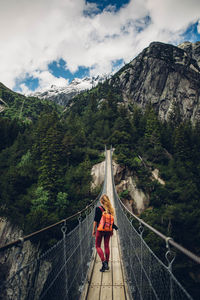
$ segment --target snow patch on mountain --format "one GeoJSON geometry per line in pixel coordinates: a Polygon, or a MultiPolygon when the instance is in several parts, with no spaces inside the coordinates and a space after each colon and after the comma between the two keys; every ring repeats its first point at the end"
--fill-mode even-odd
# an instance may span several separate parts
{"type": "Polygon", "coordinates": [[[67,105],[68,102],[75,96],[79,93],[85,90],[88,90],[94,87],[99,83],[101,82],[101,83],[105,81],[107,77],[105,76],[99,76],[95,77],[86,77],[82,79],[78,78],[73,79],[70,84],[66,86],[58,86],[52,85],[50,88],[43,91],[32,93],[28,95],[31,96],[37,97],[41,99],[46,99],[51,100],[61,105],[67,105]]]}

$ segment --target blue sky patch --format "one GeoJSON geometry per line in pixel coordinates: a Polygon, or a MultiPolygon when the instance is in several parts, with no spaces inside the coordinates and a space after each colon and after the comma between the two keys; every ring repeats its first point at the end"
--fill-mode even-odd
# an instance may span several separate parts
{"type": "Polygon", "coordinates": [[[188,27],[184,34],[181,36],[183,37],[182,40],[185,41],[189,41],[194,43],[195,42],[200,41],[200,34],[199,34],[197,29],[198,23],[197,21],[196,23],[195,23],[188,27]]]}
{"type": "Polygon", "coordinates": [[[120,10],[121,7],[129,3],[131,1],[129,0],[95,0],[97,1],[93,0],[87,0],[86,2],[90,3],[94,3],[97,4],[98,8],[100,11],[100,12],[104,10],[106,7],[111,6],[115,6],[115,10],[117,11],[120,10]]]}
{"type": "Polygon", "coordinates": [[[17,92],[22,92],[22,89],[20,87],[21,84],[25,84],[28,89],[29,87],[29,90],[33,91],[39,86],[39,82],[38,78],[34,78],[34,77],[27,74],[26,75],[25,79],[17,79],[15,85],[16,86],[12,89],[17,92]]]}
{"type": "Polygon", "coordinates": [[[67,65],[65,61],[62,59],[60,59],[59,62],[54,61],[48,65],[48,68],[51,73],[57,78],[62,77],[69,80],[70,83],[74,78],[81,78],[89,76],[89,68],[83,67],[84,66],[79,66],[78,70],[74,73],[72,73],[67,69],[67,65]]]}
{"type": "Polygon", "coordinates": [[[116,73],[118,69],[119,70],[124,64],[124,60],[122,59],[119,59],[112,61],[112,71],[116,71],[116,73]]]}

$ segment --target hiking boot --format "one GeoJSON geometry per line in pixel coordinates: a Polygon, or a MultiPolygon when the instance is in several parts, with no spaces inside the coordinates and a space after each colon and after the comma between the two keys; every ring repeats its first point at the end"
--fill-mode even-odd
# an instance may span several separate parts
{"type": "Polygon", "coordinates": [[[102,269],[101,267],[100,272],[105,272],[105,270],[109,270],[108,264],[105,260],[103,263],[102,261],[102,269]]]}
{"type": "Polygon", "coordinates": [[[105,270],[109,270],[108,262],[106,261],[104,262],[105,268],[105,270]]]}
{"type": "Polygon", "coordinates": [[[105,272],[106,268],[105,270],[105,262],[102,262],[102,266],[100,270],[100,272],[105,272]]]}

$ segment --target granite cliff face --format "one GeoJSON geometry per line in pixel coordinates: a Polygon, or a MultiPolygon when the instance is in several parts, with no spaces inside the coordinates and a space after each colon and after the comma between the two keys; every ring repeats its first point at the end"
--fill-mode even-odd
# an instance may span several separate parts
{"type": "Polygon", "coordinates": [[[99,186],[104,182],[105,168],[105,161],[102,162],[97,164],[92,167],[91,174],[93,179],[92,181],[91,188],[94,189],[94,188],[99,186]]]}
{"type": "Polygon", "coordinates": [[[200,68],[200,42],[192,43],[187,41],[183,43],[178,46],[180,48],[186,51],[190,57],[191,57],[195,60],[196,60],[200,68]]]}
{"type": "MultiPolygon", "coordinates": [[[[38,266],[32,262],[36,260],[41,252],[39,245],[37,246],[33,245],[30,241],[25,241],[22,247],[13,247],[4,251],[0,253],[0,300],[17,299],[26,300],[29,294],[34,291],[34,299],[39,299],[41,293],[48,275],[51,268],[51,263],[45,260],[38,266]],[[7,289],[1,288],[4,286],[5,282],[9,282],[7,289]],[[22,268],[23,270],[16,276],[17,271],[22,268]],[[29,267],[23,269],[25,265],[29,265],[29,267]]],[[[23,232],[18,228],[5,219],[0,217],[0,245],[4,245],[10,242],[17,240],[23,236],[23,232]]]]}
{"type": "Polygon", "coordinates": [[[189,119],[193,122],[200,119],[200,62],[200,41],[194,44],[190,43],[184,43],[178,47],[171,45],[158,42],[153,42],[145,49],[132,61],[118,72],[109,80],[109,84],[116,88],[121,89],[123,100],[128,107],[128,103],[133,103],[144,109],[150,102],[158,112],[161,120],[168,120],[170,115],[176,107],[176,110],[178,108],[183,119],[189,119]]]}
{"type": "Polygon", "coordinates": [[[113,173],[115,180],[116,188],[118,195],[124,191],[128,191],[128,199],[124,199],[124,198],[121,199],[127,208],[134,213],[138,215],[142,213],[147,207],[148,209],[149,202],[149,198],[147,194],[146,196],[142,190],[137,188],[136,181],[131,171],[127,168],[123,167],[119,165],[115,162],[113,160],[113,173]]]}

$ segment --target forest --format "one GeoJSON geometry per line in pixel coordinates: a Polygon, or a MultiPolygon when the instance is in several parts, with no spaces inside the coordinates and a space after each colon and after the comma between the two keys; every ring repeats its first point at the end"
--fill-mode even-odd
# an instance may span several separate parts
{"type": "MultiPolygon", "coordinates": [[[[168,122],[164,122],[159,119],[155,107],[148,105],[144,111],[131,103],[125,106],[120,92],[115,89],[106,82],[89,91],[81,93],[72,100],[66,109],[50,102],[33,98],[25,98],[21,95],[15,93],[0,85],[0,97],[10,106],[1,113],[0,124],[0,216],[5,217],[28,233],[54,223],[66,217],[83,208],[95,198],[100,190],[91,191],[91,167],[104,159],[102,155],[105,145],[112,145],[115,149],[115,158],[119,164],[124,166],[130,170],[137,181],[137,187],[143,190],[150,197],[150,207],[139,217],[196,254],[200,255],[200,159],[199,153],[200,143],[200,123],[192,124],[188,121],[181,120],[180,113],[175,106],[172,111],[168,122]],[[161,178],[165,181],[165,186],[151,179],[151,171],[154,167],[159,169],[161,178]],[[139,160],[138,155],[144,159],[145,165],[139,160]]],[[[188,290],[195,297],[198,292],[198,267],[192,262],[177,254],[177,261],[174,272],[188,290]]],[[[145,240],[162,260],[164,245],[150,232],[145,232],[145,240]]]]}

